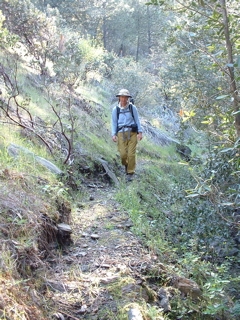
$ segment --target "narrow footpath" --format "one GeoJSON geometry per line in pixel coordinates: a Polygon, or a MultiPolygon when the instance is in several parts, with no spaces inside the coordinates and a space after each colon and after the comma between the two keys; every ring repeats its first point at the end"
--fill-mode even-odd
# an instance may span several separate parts
{"type": "MultiPolygon", "coordinates": [[[[116,188],[103,185],[93,185],[88,186],[89,193],[87,202],[79,204],[72,216],[72,234],[73,244],[68,247],[49,263],[52,269],[51,279],[46,279],[49,299],[54,302],[54,314],[53,319],[89,319],[96,320],[131,319],[131,312],[133,311],[132,319],[146,319],[140,317],[148,303],[155,305],[155,296],[158,289],[154,284],[147,281],[147,276],[157,269],[161,272],[163,265],[157,261],[156,255],[148,250],[131,230],[132,224],[127,212],[123,212],[118,203],[113,199],[116,188]],[[138,318],[134,317],[135,310],[141,310],[138,318]]],[[[163,319],[161,316],[155,319],[163,319]]]]}

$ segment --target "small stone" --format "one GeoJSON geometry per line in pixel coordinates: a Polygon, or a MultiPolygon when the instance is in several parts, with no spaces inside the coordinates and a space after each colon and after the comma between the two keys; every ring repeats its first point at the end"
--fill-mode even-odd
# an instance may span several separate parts
{"type": "Polygon", "coordinates": [[[172,296],[170,292],[167,288],[162,287],[162,289],[161,287],[158,293],[158,297],[160,300],[160,305],[162,309],[163,307],[164,312],[168,312],[171,311],[170,299],[172,296]]]}
{"type": "Polygon", "coordinates": [[[81,257],[85,257],[87,254],[87,252],[79,252],[79,254],[81,257]]]}
{"type": "Polygon", "coordinates": [[[80,256],[83,257],[87,255],[87,253],[85,252],[78,252],[73,255],[76,257],[80,256]]]}
{"type": "Polygon", "coordinates": [[[82,314],[86,312],[87,310],[87,305],[82,305],[81,309],[77,310],[77,313],[82,314]]]}
{"type": "Polygon", "coordinates": [[[57,225],[58,229],[62,230],[63,231],[71,233],[72,231],[71,227],[67,224],[63,223],[61,223],[57,225]]]}
{"type": "Polygon", "coordinates": [[[95,240],[99,239],[99,235],[97,234],[91,234],[90,238],[91,237],[94,241],[95,240]]]}
{"type": "Polygon", "coordinates": [[[81,265],[81,271],[84,272],[89,272],[90,266],[88,265],[81,265]]]}
{"type": "Polygon", "coordinates": [[[202,293],[197,283],[192,280],[182,277],[175,277],[175,279],[173,279],[173,286],[178,289],[179,289],[181,293],[187,296],[188,295],[190,295],[193,299],[197,299],[201,297],[202,295],[202,293]]]}
{"type": "Polygon", "coordinates": [[[88,184],[87,187],[92,188],[96,188],[97,186],[93,184],[88,184]]]}
{"type": "Polygon", "coordinates": [[[135,308],[131,308],[128,312],[128,320],[143,320],[142,314],[141,313],[139,309],[135,308]]]}
{"type": "Polygon", "coordinates": [[[128,266],[124,265],[118,264],[116,267],[116,271],[118,272],[122,272],[126,271],[127,267],[128,266]]]}
{"type": "Polygon", "coordinates": [[[100,282],[104,284],[108,284],[116,281],[117,279],[118,281],[118,276],[109,276],[108,278],[104,278],[100,279],[100,282]]]}
{"type": "Polygon", "coordinates": [[[107,264],[103,264],[101,265],[100,266],[100,267],[109,269],[111,266],[112,265],[107,264]]]}
{"type": "Polygon", "coordinates": [[[65,319],[65,317],[63,316],[64,315],[59,312],[58,312],[54,314],[53,315],[54,319],[66,320],[65,319]]]}
{"type": "Polygon", "coordinates": [[[163,312],[170,312],[171,310],[171,306],[169,300],[169,298],[167,297],[165,297],[161,299],[160,304],[161,308],[165,311],[163,312]]]}
{"type": "Polygon", "coordinates": [[[94,199],[94,196],[90,196],[89,199],[91,201],[95,200],[94,199]]]}
{"type": "Polygon", "coordinates": [[[82,233],[82,237],[88,237],[90,235],[87,233],[82,233]]]}
{"type": "Polygon", "coordinates": [[[68,289],[68,287],[63,283],[55,281],[49,280],[46,281],[46,286],[51,290],[56,292],[57,291],[62,292],[66,292],[68,289]]]}
{"type": "Polygon", "coordinates": [[[126,228],[129,228],[133,226],[133,223],[129,222],[128,221],[125,225],[126,228]]]}

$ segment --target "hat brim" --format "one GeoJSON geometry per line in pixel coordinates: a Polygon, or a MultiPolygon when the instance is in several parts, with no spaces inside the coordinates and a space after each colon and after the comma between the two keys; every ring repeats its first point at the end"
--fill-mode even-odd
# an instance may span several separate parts
{"type": "Polygon", "coordinates": [[[124,96],[132,98],[132,96],[130,95],[116,95],[116,97],[124,96]]]}

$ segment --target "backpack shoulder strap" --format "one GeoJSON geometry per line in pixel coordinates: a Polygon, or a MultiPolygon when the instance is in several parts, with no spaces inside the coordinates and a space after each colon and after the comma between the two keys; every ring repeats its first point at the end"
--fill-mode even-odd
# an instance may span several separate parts
{"type": "Polygon", "coordinates": [[[130,111],[132,115],[134,122],[135,120],[133,112],[133,106],[130,102],[129,107],[130,111]]]}
{"type": "MultiPolygon", "coordinates": [[[[130,102],[129,107],[129,109],[134,120],[135,122],[133,111],[133,106],[130,102]]],[[[120,110],[119,106],[116,107],[117,115],[117,120],[118,122],[120,111],[120,110]]]]}
{"type": "Polygon", "coordinates": [[[119,118],[120,109],[119,106],[116,107],[117,115],[117,122],[119,118]]]}

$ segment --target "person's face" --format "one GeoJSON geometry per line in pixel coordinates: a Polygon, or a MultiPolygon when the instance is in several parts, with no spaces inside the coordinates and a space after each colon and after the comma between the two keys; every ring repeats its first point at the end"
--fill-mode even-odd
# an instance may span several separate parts
{"type": "Polygon", "coordinates": [[[121,106],[123,106],[123,107],[127,105],[128,101],[128,97],[126,96],[120,96],[119,98],[121,106]]]}

